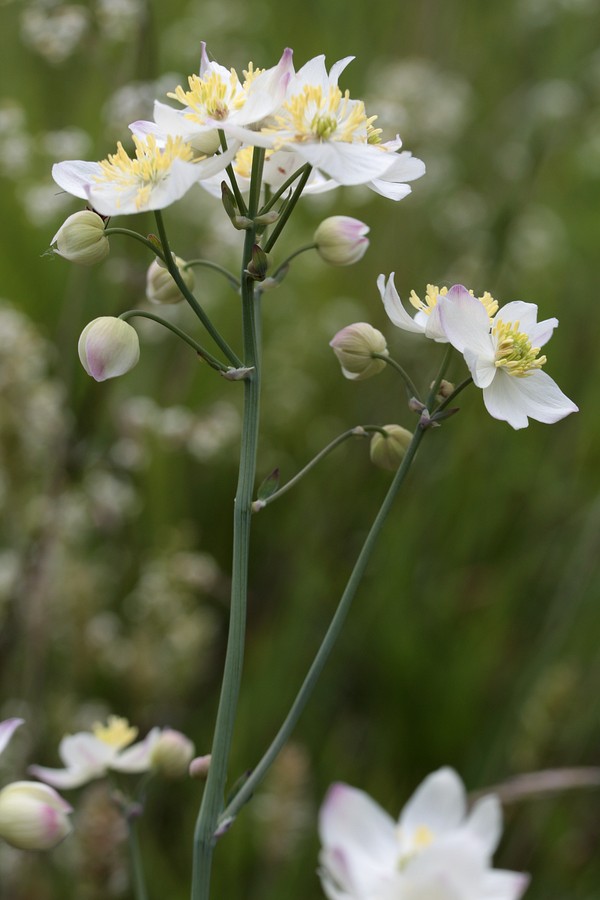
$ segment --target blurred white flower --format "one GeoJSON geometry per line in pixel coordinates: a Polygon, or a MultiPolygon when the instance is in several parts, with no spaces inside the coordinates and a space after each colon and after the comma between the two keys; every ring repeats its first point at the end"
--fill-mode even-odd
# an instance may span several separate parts
{"type": "Polygon", "coordinates": [[[498,799],[492,795],[479,799],[468,815],[464,787],[458,775],[450,768],[442,768],[426,778],[405,806],[397,823],[365,793],[342,783],[332,785],[321,808],[319,826],[322,845],[320,874],[324,890],[330,900],[473,900],[516,900],[523,894],[528,882],[527,876],[514,872],[492,869],[491,859],[501,834],[501,809],[498,799]]]}

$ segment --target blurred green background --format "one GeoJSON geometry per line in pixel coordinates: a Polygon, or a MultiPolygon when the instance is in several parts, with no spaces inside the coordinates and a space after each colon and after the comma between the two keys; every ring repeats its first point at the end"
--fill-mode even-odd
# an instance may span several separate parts
{"type": "MultiPolygon", "coordinates": [[[[595,296],[600,223],[600,17],[596,0],[508,0],[500,5],[468,2],[270,3],[103,0],[86,4],[0,2],[0,194],[3,251],[0,260],[0,719],[19,714],[28,720],[1,761],[3,781],[22,777],[29,761],[58,766],[58,739],[112,713],[126,715],[144,732],[155,724],[176,726],[194,738],[200,754],[210,747],[227,620],[228,574],[241,390],[212,375],[169,335],[138,319],[143,355],[137,368],[120,380],[97,386],[79,368],[76,338],[88,320],[143,304],[148,256],[142,247],[115,236],[107,263],[88,271],[42,255],[63,219],[82,205],[58,191],[50,176],[51,163],[63,158],[103,159],[135,118],[150,117],[152,102],[197,69],[201,39],[225,66],[274,65],[286,45],[294,47],[296,66],[323,52],[329,61],[356,54],[341,83],[366,102],[388,139],[399,132],[407,148],[427,163],[428,173],[399,205],[359,188],[306,199],[277,250],[281,257],[307,241],[324,215],[352,214],[371,225],[370,252],[352,269],[330,270],[317,257],[301,256],[281,288],[265,297],[265,377],[259,480],[278,464],[286,480],[339,431],[364,422],[412,424],[392,373],[356,385],[344,380],[327,343],[340,327],[364,319],[385,331],[393,352],[424,386],[440,361],[438,348],[397,332],[386,320],[374,280],[394,270],[400,295],[458,281],[505,302],[518,298],[539,304],[541,318],[560,318],[546,368],[582,411],[552,427],[535,423],[520,433],[488,416],[474,387],[461,396],[461,413],[426,439],[316,694],[272,776],[216,850],[214,897],[265,900],[318,897],[316,811],[331,780],[344,780],[368,791],[394,815],[427,772],[450,763],[473,791],[539,768],[600,765],[599,376],[600,307],[595,296]]],[[[390,476],[370,466],[366,443],[345,444],[297,489],[255,518],[246,667],[231,768],[232,780],[255,763],[279,726],[319,643],[390,476]]],[[[530,900],[597,900],[600,890],[598,793],[580,790],[523,801],[506,808],[506,831],[495,865],[532,873],[530,900]]],[[[51,856],[31,858],[3,846],[0,850],[2,900],[129,898],[127,864],[120,827],[101,784],[76,796],[78,833],[51,856]]],[[[142,828],[153,897],[187,898],[191,840],[201,785],[155,785],[142,828]]],[[[217,203],[198,188],[165,214],[172,244],[183,258],[207,256],[235,268],[241,241],[217,203]]],[[[236,347],[239,343],[236,295],[212,272],[197,273],[197,295],[236,347]]],[[[195,328],[187,309],[168,310],[183,327],[195,328]]],[[[152,230],[151,219],[116,223],[152,230]]]]}

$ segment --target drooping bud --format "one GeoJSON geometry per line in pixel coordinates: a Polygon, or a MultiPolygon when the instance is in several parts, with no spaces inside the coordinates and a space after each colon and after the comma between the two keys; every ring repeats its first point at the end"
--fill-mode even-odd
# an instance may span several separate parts
{"type": "Polygon", "coordinates": [[[52,240],[51,245],[56,245],[54,252],[61,257],[85,266],[90,266],[102,261],[108,256],[110,250],[109,241],[105,234],[105,220],[93,210],[83,210],[73,214],[67,218],[52,240]]]}
{"type": "Polygon", "coordinates": [[[387,356],[388,352],[385,338],[382,333],[367,323],[359,322],[348,326],[338,332],[330,342],[331,346],[341,365],[343,375],[350,380],[363,380],[379,373],[386,365],[384,360],[373,358],[374,352],[387,356]]]}
{"type": "MultiPolygon", "coordinates": [[[[148,268],[146,280],[146,296],[152,303],[172,305],[181,301],[183,296],[180,290],[162,259],[156,258],[148,268]]],[[[185,268],[186,262],[173,254],[173,260],[177,267],[184,282],[190,291],[194,288],[195,281],[194,271],[190,268],[185,268]]]]}
{"type": "Polygon", "coordinates": [[[252,257],[248,265],[246,273],[252,280],[260,282],[264,281],[267,272],[269,268],[270,260],[268,255],[258,244],[254,244],[252,248],[252,257]]]}
{"type": "Polygon", "coordinates": [[[366,236],[370,229],[365,223],[351,217],[343,216],[333,216],[326,219],[319,225],[314,234],[314,241],[317,246],[317,251],[324,261],[334,266],[344,266],[351,265],[359,261],[365,253],[369,245],[369,241],[366,236]]]}
{"type": "MultiPolygon", "coordinates": [[[[444,379],[442,379],[439,385],[436,399],[440,401],[446,399],[451,396],[455,388],[454,384],[444,379]]],[[[431,386],[433,388],[433,382],[431,386]]]]}
{"type": "Polygon", "coordinates": [[[393,424],[384,426],[386,434],[379,432],[374,433],[370,446],[370,456],[373,463],[381,468],[391,471],[396,471],[402,462],[412,438],[412,434],[406,429],[401,426],[393,424]]]}
{"type": "Polygon", "coordinates": [[[59,844],[72,830],[68,815],[73,809],[52,787],[34,782],[23,781],[10,784],[0,791],[0,837],[14,847],[24,850],[48,850],[59,844]]]}
{"type": "Polygon", "coordinates": [[[183,734],[175,729],[163,729],[151,752],[150,761],[153,769],[158,770],[168,778],[179,778],[187,773],[190,762],[194,756],[195,748],[193,743],[183,734]]]}
{"type": "Polygon", "coordinates": [[[204,780],[207,776],[211,761],[211,755],[209,754],[203,756],[197,757],[192,760],[189,766],[189,773],[190,777],[201,780],[204,780]]]}
{"type": "Polygon", "coordinates": [[[134,328],[125,321],[119,318],[107,316],[96,318],[85,327],[79,339],[78,351],[81,362],[86,372],[98,382],[124,374],[135,366],[138,361],[140,352],[138,335],[134,328]]]}

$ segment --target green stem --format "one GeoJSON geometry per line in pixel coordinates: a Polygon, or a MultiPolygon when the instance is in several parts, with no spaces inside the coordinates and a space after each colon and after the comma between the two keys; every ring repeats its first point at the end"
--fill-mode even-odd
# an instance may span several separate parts
{"type": "Polygon", "coordinates": [[[451,359],[453,349],[451,345],[448,345],[439,370],[435,379],[431,386],[430,392],[428,396],[426,406],[428,411],[431,411],[435,399],[438,394],[440,385],[443,379],[451,359]]]}
{"type": "MultiPolygon", "coordinates": [[[[244,383],[244,406],[239,473],[235,500],[230,621],[222,685],[211,754],[211,763],[195,830],[192,887],[192,900],[209,900],[212,861],[218,821],[223,807],[229,755],[241,682],[245,637],[249,549],[251,521],[251,507],[256,465],[258,437],[260,386],[259,294],[255,295],[253,281],[244,274],[252,258],[252,250],[256,237],[254,228],[246,232],[241,272],[242,296],[242,317],[245,365],[254,369],[244,383]]],[[[264,153],[254,152],[249,209],[251,218],[255,216],[260,190],[260,175],[264,153]]]]}
{"type": "Polygon", "coordinates": [[[226,372],[229,368],[220,362],[213,356],[201,345],[185,332],[173,324],[150,312],[133,309],[120,314],[119,318],[125,321],[135,317],[140,317],[149,319],[165,327],[184,341],[201,357],[213,368],[222,372],[226,372]]]}
{"type": "Polygon", "coordinates": [[[120,234],[126,235],[135,239],[150,249],[153,254],[159,257],[164,261],[164,257],[161,250],[153,241],[132,230],[120,227],[107,227],[104,231],[105,236],[120,234]]]}
{"type": "Polygon", "coordinates": [[[335,449],[351,437],[365,437],[369,434],[375,432],[386,434],[385,427],[368,425],[366,426],[358,426],[347,431],[339,435],[334,439],[325,447],[304,467],[284,485],[272,493],[269,497],[262,500],[257,500],[253,505],[253,511],[257,511],[263,508],[286,493],[294,486],[321,461],[335,449]]]}
{"type": "Polygon", "coordinates": [[[200,266],[213,269],[223,275],[230,283],[235,290],[239,292],[240,286],[238,279],[233,274],[223,267],[213,261],[202,259],[194,259],[186,262],[184,268],[200,267],[200,266]]]}
{"type": "Polygon", "coordinates": [[[164,261],[167,268],[184,297],[215,342],[233,366],[238,367],[243,366],[241,361],[218,331],[185,283],[178,267],[173,260],[161,212],[155,209],[155,217],[164,255],[164,261]]]}
{"type": "Polygon", "coordinates": [[[449,396],[442,401],[437,408],[435,412],[441,411],[454,401],[457,396],[467,387],[474,381],[470,375],[460,383],[449,396]]]}
{"type": "Polygon", "coordinates": [[[416,429],[401,465],[395,476],[364,543],[329,627],[310,668],[286,718],[268,749],[248,778],[220,816],[219,822],[220,828],[227,828],[261,782],[294,728],[314,688],[335,643],[338,638],[382,527],[391,509],[397,493],[407,474],[425,432],[419,425],[416,429]]]}
{"type": "Polygon", "coordinates": [[[128,815],[127,820],[129,850],[130,854],[133,889],[135,900],[148,900],[148,895],[145,880],[142,861],[137,832],[137,819],[128,815]]]}
{"type": "MultiPolygon", "coordinates": [[[[226,166],[226,171],[229,178],[232,190],[234,194],[240,215],[246,216],[248,212],[247,208],[239,187],[232,163],[226,166]]],[[[227,142],[225,134],[222,130],[219,130],[219,136],[222,149],[224,153],[228,148],[227,142]]]]}
{"type": "Polygon", "coordinates": [[[409,400],[413,397],[420,401],[420,395],[413,381],[405,370],[396,360],[385,354],[373,352],[372,357],[383,361],[397,371],[402,378],[405,384],[409,400]]]}
{"type": "Polygon", "coordinates": [[[259,215],[263,215],[272,209],[275,204],[300,175],[302,175],[308,165],[310,173],[310,164],[305,164],[293,173],[269,199],[260,211],[259,215]]]}
{"type": "Polygon", "coordinates": [[[316,243],[312,243],[303,246],[298,249],[287,257],[283,262],[281,262],[271,277],[276,278],[279,273],[295,258],[301,254],[310,250],[318,248],[316,243]]]}
{"type": "Polygon", "coordinates": [[[270,252],[283,229],[301,195],[312,170],[311,165],[307,164],[303,168],[302,174],[294,191],[291,198],[286,205],[272,232],[263,249],[266,253],[270,252]]]}

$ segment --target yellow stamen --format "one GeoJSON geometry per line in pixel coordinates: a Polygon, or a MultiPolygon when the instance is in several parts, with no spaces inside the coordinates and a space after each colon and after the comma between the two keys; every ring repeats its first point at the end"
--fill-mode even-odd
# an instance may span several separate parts
{"type": "Polygon", "coordinates": [[[247,70],[243,70],[244,80],[243,84],[243,88],[246,92],[253,81],[261,74],[266,70],[259,68],[255,69],[253,63],[249,62],[247,70]]]}
{"type": "MultiPolygon", "coordinates": [[[[439,288],[435,285],[428,284],[426,288],[425,302],[422,301],[416,293],[412,290],[409,298],[410,302],[418,311],[422,311],[428,315],[437,304],[438,296],[446,296],[449,289],[445,287],[439,288]]],[[[483,295],[477,298],[482,304],[486,310],[491,321],[498,309],[498,304],[489,293],[485,291],[483,295]]],[[[474,297],[474,292],[470,289],[469,293],[474,297]]]]}
{"type": "Polygon", "coordinates": [[[373,128],[372,124],[377,117],[367,117],[363,101],[351,101],[348,90],[343,95],[338,86],[331,86],[325,94],[321,86],[305,85],[302,90],[284,104],[280,113],[275,116],[275,125],[264,128],[262,132],[276,135],[284,131],[286,136],[281,139],[281,144],[291,140],[301,142],[315,139],[347,142],[378,143],[380,130],[373,128]]]}
{"type": "Polygon", "coordinates": [[[127,719],[113,715],[108,717],[108,722],[106,726],[96,722],[92,727],[92,734],[105,743],[120,750],[133,742],[137,736],[138,730],[136,727],[130,726],[127,719]]]}
{"type": "Polygon", "coordinates": [[[535,370],[541,369],[547,360],[546,356],[537,357],[541,348],[532,347],[530,339],[525,333],[519,331],[519,321],[513,323],[498,321],[492,329],[492,334],[496,339],[495,367],[502,369],[508,374],[518,377],[525,377],[535,370]]]}
{"type": "MultiPolygon", "coordinates": [[[[179,86],[174,91],[167,94],[168,97],[176,100],[184,106],[189,108],[193,111],[186,114],[186,118],[203,125],[208,118],[220,121],[227,119],[230,113],[241,108],[246,100],[245,86],[241,87],[236,71],[231,69],[228,81],[224,80],[221,74],[214,72],[206,75],[202,78],[197,75],[191,75],[188,79],[189,90],[185,91],[183,87],[179,86]]],[[[250,63],[250,80],[256,76],[250,63]]]]}

